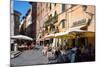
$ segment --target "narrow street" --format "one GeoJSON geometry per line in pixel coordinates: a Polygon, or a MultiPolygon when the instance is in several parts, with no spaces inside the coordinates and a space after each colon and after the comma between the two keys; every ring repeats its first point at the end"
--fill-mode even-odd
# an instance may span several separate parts
{"type": "Polygon", "coordinates": [[[66,4],[60,3],[62,4],[56,3],[46,3],[38,2],[22,1],[24,2],[14,0],[14,1],[12,0],[11,11],[11,23],[10,42],[10,59],[11,67],[22,66],[39,65],[54,64],[67,63],[86,62],[95,61],[95,20],[95,7],[94,5],[90,5],[66,4]],[[42,52],[43,50],[43,54],[42,52]]]}
{"type": "Polygon", "coordinates": [[[13,59],[11,59],[11,65],[14,66],[18,66],[31,65],[43,64],[47,64],[48,62],[48,61],[47,57],[43,56],[42,53],[42,47],[40,45],[38,48],[31,50],[24,51],[21,55],[13,59]]]}

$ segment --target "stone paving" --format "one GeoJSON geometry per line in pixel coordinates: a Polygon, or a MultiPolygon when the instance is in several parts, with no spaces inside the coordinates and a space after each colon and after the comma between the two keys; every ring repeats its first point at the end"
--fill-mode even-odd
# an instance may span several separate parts
{"type": "Polygon", "coordinates": [[[43,56],[42,51],[42,47],[41,46],[36,49],[30,50],[29,50],[22,52],[23,53],[19,56],[13,59],[11,59],[11,64],[13,67],[16,66],[24,66],[28,65],[26,66],[33,65],[46,64],[48,64],[48,58],[45,56],[43,56]]]}

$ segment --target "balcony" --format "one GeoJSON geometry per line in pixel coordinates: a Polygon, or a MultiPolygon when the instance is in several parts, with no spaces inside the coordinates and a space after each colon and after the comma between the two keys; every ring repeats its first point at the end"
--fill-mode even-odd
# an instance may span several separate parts
{"type": "Polygon", "coordinates": [[[51,24],[55,24],[58,20],[58,16],[56,14],[54,17],[50,18],[44,23],[44,27],[50,26],[51,24]]]}
{"type": "Polygon", "coordinates": [[[54,24],[58,21],[58,16],[54,15],[56,16],[52,17],[51,23],[54,24]]]}

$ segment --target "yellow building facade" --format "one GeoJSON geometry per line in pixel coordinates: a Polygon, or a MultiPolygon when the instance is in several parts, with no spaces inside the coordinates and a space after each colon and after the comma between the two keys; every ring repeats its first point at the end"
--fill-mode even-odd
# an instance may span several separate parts
{"type": "Polygon", "coordinates": [[[44,20],[44,23],[42,28],[45,30],[42,31],[43,35],[44,41],[47,40],[52,39],[52,42],[51,43],[53,46],[70,44],[70,45],[73,44],[78,44],[77,42],[79,42],[79,44],[84,44],[84,45],[89,44],[95,44],[95,6],[89,5],[76,5],[78,4],[74,5],[68,4],[51,3],[47,3],[45,6],[47,11],[45,12],[44,10],[45,14],[44,18],[46,19],[41,18],[43,19],[41,20],[44,20]],[[72,37],[68,37],[71,35],[68,33],[71,33],[74,38],[72,37]],[[84,30],[84,34],[83,32],[84,30]],[[52,34],[54,35],[51,35],[52,34]]]}

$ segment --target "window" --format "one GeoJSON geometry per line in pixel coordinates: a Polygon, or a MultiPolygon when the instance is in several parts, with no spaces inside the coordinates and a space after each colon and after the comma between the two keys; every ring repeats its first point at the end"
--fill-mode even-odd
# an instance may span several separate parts
{"type": "Polygon", "coordinates": [[[56,6],[56,3],[53,5],[56,6]]]}
{"type": "Polygon", "coordinates": [[[57,13],[56,10],[54,16],[57,16],[57,13]]]}
{"type": "Polygon", "coordinates": [[[49,19],[53,18],[52,17],[52,14],[50,14],[49,19]]]}
{"type": "Polygon", "coordinates": [[[65,28],[65,23],[66,22],[62,21],[62,28],[65,28]]]}
{"type": "Polygon", "coordinates": [[[57,12],[55,11],[53,21],[55,24],[58,20],[57,12]]]}
{"type": "Polygon", "coordinates": [[[62,12],[65,11],[65,4],[62,4],[62,12]]]}
{"type": "Polygon", "coordinates": [[[63,20],[61,21],[62,27],[63,28],[65,28],[65,20],[63,20]]]}
{"type": "Polygon", "coordinates": [[[55,26],[52,24],[50,24],[50,31],[54,31],[55,30],[55,26]]]}
{"type": "Polygon", "coordinates": [[[84,5],[82,7],[85,12],[87,8],[87,7],[88,6],[84,5]]]}
{"type": "Polygon", "coordinates": [[[51,2],[49,7],[50,9],[51,11],[51,2]]]}

